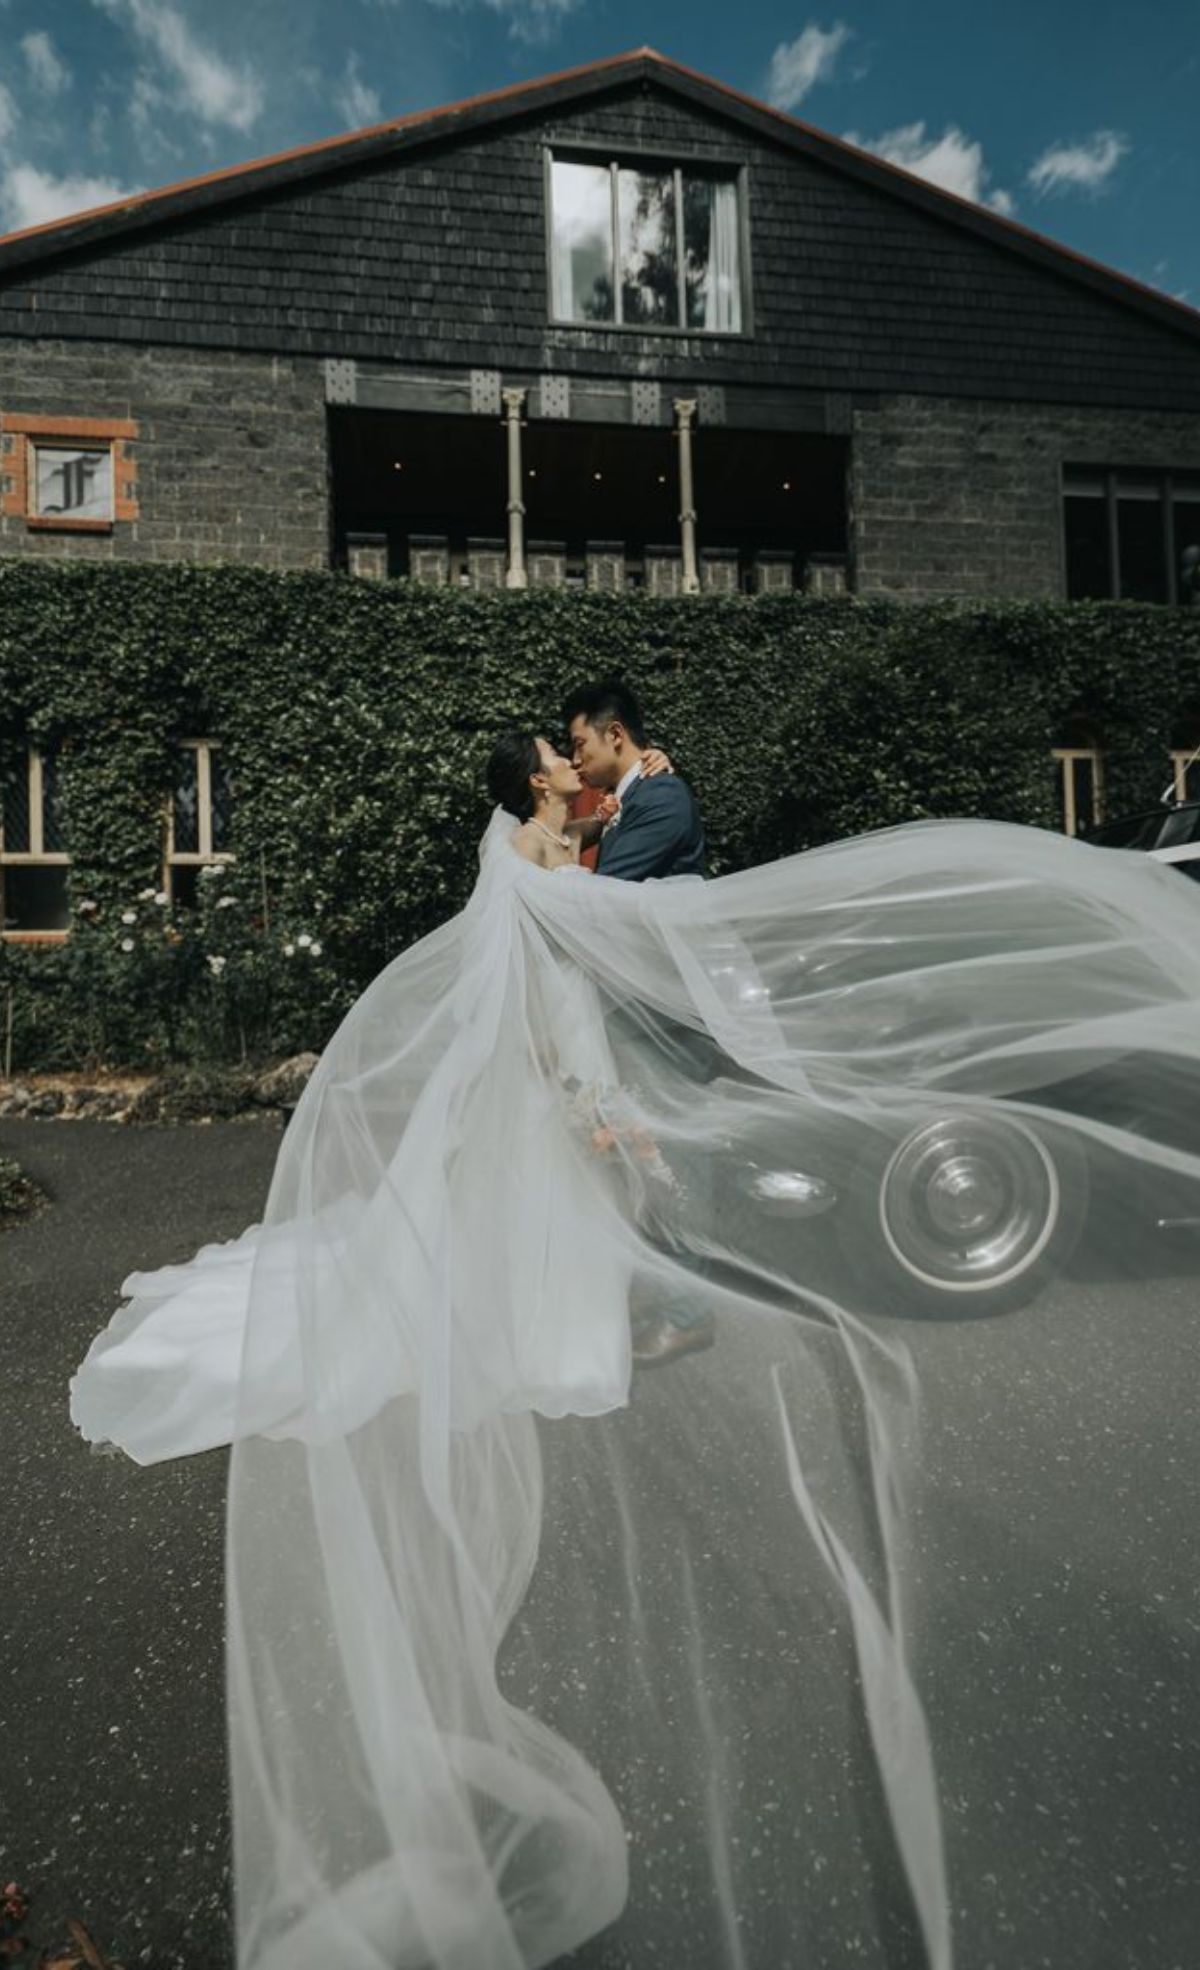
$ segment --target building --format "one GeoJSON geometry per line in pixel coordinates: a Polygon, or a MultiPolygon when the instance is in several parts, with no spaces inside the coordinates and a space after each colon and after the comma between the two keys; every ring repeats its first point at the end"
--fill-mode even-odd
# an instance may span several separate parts
{"type": "Polygon", "coordinates": [[[0,240],[0,554],[251,561],[281,568],[339,567],[461,584],[643,586],[655,592],[847,587],[861,594],[1181,599],[1184,550],[1200,545],[1200,314],[654,53],[642,51],[182,184],[0,240]]]}
{"type": "MultiPolygon", "coordinates": [[[[240,167],[0,239],[0,555],[237,562],[519,590],[535,584],[674,593],[793,590],[899,597],[1124,598],[1180,603],[1200,547],[1200,314],[646,49],[240,167]]],[[[0,821],[0,937],[38,941],[67,935],[67,849],[57,817],[54,759],[30,749],[27,775],[6,789],[0,821]]],[[[210,735],[184,746],[163,842],[163,892],[186,902],[205,863],[228,855],[230,800],[218,742],[210,735]]],[[[1086,733],[1056,754],[1065,827],[1102,812],[1101,753],[1086,733]]]]}

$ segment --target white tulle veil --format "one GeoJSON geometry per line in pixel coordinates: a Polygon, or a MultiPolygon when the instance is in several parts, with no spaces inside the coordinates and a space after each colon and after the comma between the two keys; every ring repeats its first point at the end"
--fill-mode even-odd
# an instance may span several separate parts
{"type": "Polygon", "coordinates": [[[901,828],[719,880],[627,884],[533,868],[511,851],[512,822],[498,811],[482,844],[480,881],[465,912],[387,966],[334,1034],[285,1134],[263,1219],[237,1240],[124,1282],[129,1301],[75,1378],[78,1425],[145,1462],[230,1442],[227,1651],[240,1970],[505,1970],[554,1962],[722,1970],[961,1962],[1100,1964],[1113,1919],[1102,1882],[1085,1909],[1077,1860],[1106,1867],[1082,1801],[1105,1708],[1139,1647],[1173,1687],[1186,1591],[1175,1520],[1117,1494],[1102,1443],[1118,1381],[1155,1352],[1153,1237],[1133,1193],[1200,1182],[1200,1160],[1177,1121],[1179,1090],[1200,1060],[1200,914],[1174,873],[1027,830],[965,822],[901,828]],[[1140,1629],[1119,1627],[1110,1682],[1066,1646],[1053,1704],[1040,1689],[1041,1601],[1060,1587],[1072,1619],[1111,1590],[1100,1541],[1022,1466],[1018,1446],[1056,1404],[1068,1488],[1092,1482],[1114,1539],[1146,1538],[1148,1599],[1140,1629]],[[715,1322],[715,1346],[655,1373],[632,1374],[629,1321],[663,1314],[715,1322]],[[1105,1373],[1086,1361],[1087,1327],[1061,1283],[1092,1261],[1132,1327],[1101,1325],[1105,1373]],[[1068,1904],[1021,1929],[1020,1900],[1049,1911],[1044,1863],[1068,1904]],[[1004,1845],[1020,1810],[1034,1830],[1004,1845]]]}

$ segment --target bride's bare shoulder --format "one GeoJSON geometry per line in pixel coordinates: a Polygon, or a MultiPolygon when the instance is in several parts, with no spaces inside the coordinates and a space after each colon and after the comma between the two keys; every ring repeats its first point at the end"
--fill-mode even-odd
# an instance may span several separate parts
{"type": "Polygon", "coordinates": [[[537,832],[527,824],[517,830],[510,839],[513,850],[524,859],[538,866],[544,866],[544,859],[537,832]]]}

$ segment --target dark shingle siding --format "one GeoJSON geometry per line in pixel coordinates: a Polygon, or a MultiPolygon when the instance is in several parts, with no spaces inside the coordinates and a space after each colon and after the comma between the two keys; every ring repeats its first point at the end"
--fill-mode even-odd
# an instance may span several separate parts
{"type": "Polygon", "coordinates": [[[527,118],[350,175],[332,177],[98,248],[89,258],[16,272],[0,289],[0,335],[156,342],[428,365],[508,367],[871,393],[907,392],[1181,410],[1200,408],[1200,345],[1107,297],[937,217],[656,89],[639,85],[541,119],[527,118]],[[647,336],[548,326],[543,199],[544,143],[695,154],[749,167],[754,336],[738,340],[647,336]]]}

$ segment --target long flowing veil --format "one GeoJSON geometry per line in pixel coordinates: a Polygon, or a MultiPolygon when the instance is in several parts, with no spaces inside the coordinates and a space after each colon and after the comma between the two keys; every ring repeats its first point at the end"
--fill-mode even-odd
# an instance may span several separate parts
{"type": "Polygon", "coordinates": [[[129,1303],[96,1341],[71,1388],[78,1427],[146,1462],[229,1443],[228,1674],[238,1965],[253,1970],[498,1970],[545,1964],[783,1970],[802,1965],[1117,1965],[1148,1934],[1169,1963],[1191,1924],[1181,1821],[1195,1498],[1175,1392],[1192,1344],[1161,1238],[1200,1213],[1200,912],[1175,873],[1029,830],[963,821],[895,829],[722,879],[627,884],[523,863],[497,811],[468,909],[384,969],[333,1036],[286,1131],[261,1225],[123,1285],[129,1303]],[[630,1325],[659,1319],[714,1341],[654,1373],[631,1370],[630,1325]]]}

